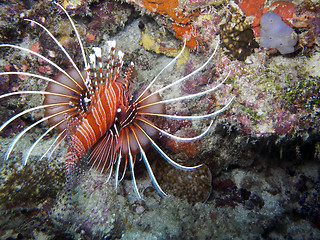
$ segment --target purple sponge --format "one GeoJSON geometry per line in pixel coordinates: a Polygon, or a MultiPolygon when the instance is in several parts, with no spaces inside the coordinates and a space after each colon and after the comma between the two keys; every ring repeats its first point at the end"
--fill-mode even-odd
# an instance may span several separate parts
{"type": "Polygon", "coordinates": [[[268,48],[275,48],[282,54],[286,54],[294,52],[294,47],[297,42],[297,36],[293,29],[284,22],[283,21],[280,16],[273,12],[266,12],[261,18],[260,22],[261,28],[260,32],[261,40],[261,46],[268,48]]]}

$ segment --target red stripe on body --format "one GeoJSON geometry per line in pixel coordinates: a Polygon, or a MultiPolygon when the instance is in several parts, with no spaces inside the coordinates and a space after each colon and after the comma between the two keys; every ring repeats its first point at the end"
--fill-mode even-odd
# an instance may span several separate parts
{"type": "MultiPolygon", "coordinates": [[[[98,142],[101,137],[105,135],[108,130],[113,126],[117,112],[117,108],[120,101],[122,104],[124,94],[123,89],[119,83],[114,82],[108,86],[110,87],[106,91],[104,87],[99,90],[99,95],[93,103],[93,106],[91,106],[91,110],[79,124],[74,134],[71,138],[71,142],[69,146],[68,151],[66,158],[66,162],[67,172],[69,167],[74,167],[88,150],[95,144],[98,142]]],[[[115,151],[112,148],[111,151],[115,151]]],[[[112,156],[115,153],[111,153],[112,156]]]]}

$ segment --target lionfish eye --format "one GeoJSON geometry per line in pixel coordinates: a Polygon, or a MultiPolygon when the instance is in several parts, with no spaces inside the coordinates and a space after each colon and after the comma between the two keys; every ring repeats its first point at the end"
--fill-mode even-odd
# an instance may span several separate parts
{"type": "Polygon", "coordinates": [[[89,106],[91,105],[91,98],[88,92],[86,92],[82,97],[80,101],[81,101],[80,104],[82,108],[83,111],[87,111],[89,106]]]}

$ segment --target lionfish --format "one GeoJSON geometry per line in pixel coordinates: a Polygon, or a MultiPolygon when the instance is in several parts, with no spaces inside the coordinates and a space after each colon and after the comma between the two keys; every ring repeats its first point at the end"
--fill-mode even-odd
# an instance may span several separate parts
{"type": "Polygon", "coordinates": [[[10,145],[4,157],[7,161],[18,141],[31,129],[43,122],[49,121],[50,126],[33,144],[24,156],[24,164],[27,164],[30,154],[39,142],[54,129],[58,129],[59,133],[50,146],[41,158],[55,151],[62,141],[67,140],[68,146],[65,162],[67,181],[74,173],[74,169],[87,152],[92,150],[88,158],[92,168],[108,174],[107,181],[114,172],[115,188],[123,178],[128,164],[130,169],[133,187],[139,199],[140,197],[136,181],[134,167],[138,155],[143,161],[154,186],[161,195],[166,196],[156,180],[145,151],[149,145],[156,149],[168,163],[181,170],[194,170],[202,165],[191,167],[180,165],[169,157],[157,144],[155,138],[160,133],[164,136],[175,140],[188,142],[200,139],[208,132],[213,122],[212,118],[227,109],[232,102],[233,98],[222,108],[217,111],[205,115],[193,116],[182,116],[166,114],[164,106],[166,104],[200,97],[216,90],[225,82],[228,76],[220,83],[211,89],[197,93],[166,100],[162,100],[160,96],[161,92],[178,84],[198,73],[213,59],[218,47],[218,43],[213,53],[203,65],[184,77],[151,93],[151,88],[162,73],[180,57],[185,47],[185,40],[181,52],[159,72],[143,91],[136,95],[133,95],[131,76],[134,65],[132,61],[126,70],[122,70],[124,53],[120,51],[115,53],[116,41],[107,41],[108,50],[107,51],[106,66],[102,66],[102,48],[93,47],[93,53],[89,54],[89,64],[85,54],[84,47],[74,23],[67,11],[58,3],[52,2],[64,12],[75,33],[75,37],[81,50],[83,61],[83,71],[78,67],[66,49],[48,29],[38,22],[28,19],[24,19],[43,29],[57,45],[72,65],[67,71],[46,57],[32,50],[20,46],[9,44],[0,44],[2,48],[7,47],[26,52],[42,59],[60,72],[55,78],[28,72],[1,72],[0,75],[22,75],[48,81],[46,91],[25,91],[11,92],[0,95],[1,100],[15,95],[32,94],[45,95],[43,104],[23,111],[13,116],[0,126],[0,132],[12,122],[23,115],[45,108],[45,116],[27,127],[17,135],[10,145]],[[211,118],[211,122],[203,133],[194,137],[184,138],[173,135],[163,130],[149,119],[151,117],[166,118],[172,120],[200,120],[211,118]]]}

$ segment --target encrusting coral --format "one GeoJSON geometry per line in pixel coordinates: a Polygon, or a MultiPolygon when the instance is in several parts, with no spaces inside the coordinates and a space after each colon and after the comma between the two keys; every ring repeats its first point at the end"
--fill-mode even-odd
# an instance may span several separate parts
{"type": "Polygon", "coordinates": [[[199,36],[198,30],[196,26],[196,22],[205,16],[210,18],[209,11],[202,11],[205,9],[209,9],[209,6],[220,5],[223,1],[219,0],[201,1],[181,1],[177,0],[169,1],[161,0],[157,1],[143,0],[131,0],[132,3],[134,3],[143,9],[146,9],[152,13],[156,13],[169,18],[170,22],[171,28],[177,38],[182,40],[187,39],[187,46],[192,50],[196,49],[200,49],[205,43],[198,38],[199,36]]]}

